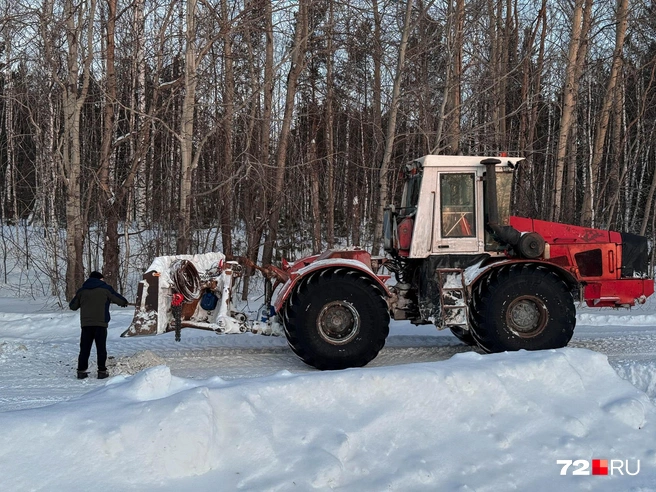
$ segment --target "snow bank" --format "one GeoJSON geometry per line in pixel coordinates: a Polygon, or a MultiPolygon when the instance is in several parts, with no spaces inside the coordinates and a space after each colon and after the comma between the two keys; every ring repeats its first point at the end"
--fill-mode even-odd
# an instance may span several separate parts
{"type": "Polygon", "coordinates": [[[652,360],[621,360],[613,363],[613,367],[620,377],[627,380],[632,383],[635,387],[644,392],[654,401],[656,401],[656,361],[652,360]]]}
{"type": "Polygon", "coordinates": [[[600,308],[597,312],[579,312],[577,316],[577,326],[581,325],[598,326],[656,326],[656,314],[651,313],[647,314],[639,314],[634,310],[619,309],[615,310],[600,308]]]}
{"type": "Polygon", "coordinates": [[[269,377],[229,383],[217,378],[201,381],[173,377],[166,366],[154,367],[130,377],[119,376],[76,400],[36,409],[0,413],[0,472],[4,490],[88,490],[92,484],[102,484],[102,489],[243,490],[449,490],[474,491],[525,490],[627,490],[635,486],[650,489],[656,481],[656,410],[645,394],[617,376],[603,355],[577,348],[533,353],[523,352],[482,356],[469,352],[441,362],[296,375],[285,372],[269,377]],[[636,476],[560,476],[556,459],[640,459],[642,472],[636,476]]]}

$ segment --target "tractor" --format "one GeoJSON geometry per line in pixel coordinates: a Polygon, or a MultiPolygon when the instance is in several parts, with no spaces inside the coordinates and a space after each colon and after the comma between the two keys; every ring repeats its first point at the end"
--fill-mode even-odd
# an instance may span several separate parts
{"type": "Polygon", "coordinates": [[[387,206],[384,217],[384,257],[376,257],[359,248],[330,250],[276,267],[271,265],[260,267],[243,258],[227,259],[218,252],[195,256],[159,257],[147,271],[138,291],[134,321],[123,336],[162,333],[188,327],[209,329],[221,333],[248,332],[285,335],[290,347],[304,362],[321,370],[365,366],[379,354],[388,335],[390,318],[449,329],[458,339],[485,352],[552,349],[566,346],[572,337],[576,321],[575,300],[596,307],[629,307],[643,302],[654,292],[654,281],[648,277],[648,243],[645,237],[510,215],[513,173],[523,158],[426,155],[407,164],[401,204],[387,206]],[[260,269],[266,280],[265,302],[254,321],[232,308],[232,286],[244,267],[260,269]]]}

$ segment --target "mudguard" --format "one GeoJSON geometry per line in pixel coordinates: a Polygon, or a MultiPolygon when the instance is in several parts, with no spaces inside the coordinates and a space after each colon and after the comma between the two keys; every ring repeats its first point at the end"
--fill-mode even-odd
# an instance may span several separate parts
{"type": "Polygon", "coordinates": [[[486,261],[480,262],[464,270],[464,277],[466,286],[470,292],[477,282],[485,276],[492,270],[499,268],[506,265],[522,263],[538,264],[555,272],[572,288],[576,288],[579,283],[575,277],[571,273],[557,265],[547,261],[537,260],[504,259],[492,262],[486,261]]]}
{"type": "Polygon", "coordinates": [[[376,275],[371,266],[377,262],[378,258],[372,258],[370,254],[363,250],[355,249],[353,250],[329,250],[322,254],[302,259],[287,267],[286,271],[289,275],[289,279],[279,288],[275,291],[272,300],[272,304],[276,312],[280,311],[298,283],[308,276],[318,271],[329,269],[337,269],[341,268],[359,271],[371,278],[381,289],[382,293],[388,297],[393,296],[385,282],[390,277],[386,275],[376,275]]]}

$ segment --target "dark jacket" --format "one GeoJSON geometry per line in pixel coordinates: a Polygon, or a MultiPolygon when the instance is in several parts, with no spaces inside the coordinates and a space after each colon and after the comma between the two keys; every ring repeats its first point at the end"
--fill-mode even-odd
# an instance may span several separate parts
{"type": "Polygon", "coordinates": [[[70,309],[75,310],[81,308],[80,319],[82,327],[90,326],[107,327],[110,320],[109,306],[112,302],[122,307],[128,306],[128,302],[124,297],[119,294],[109,285],[102,280],[95,278],[89,278],[83,284],[69,304],[70,309]]]}

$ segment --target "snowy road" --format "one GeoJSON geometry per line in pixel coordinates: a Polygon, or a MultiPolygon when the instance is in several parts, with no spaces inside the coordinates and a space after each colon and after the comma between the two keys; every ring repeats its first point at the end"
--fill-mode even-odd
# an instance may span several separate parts
{"type": "MultiPolygon", "coordinates": [[[[206,378],[212,375],[227,379],[262,376],[285,370],[294,373],[315,371],[300,361],[290,350],[283,339],[248,335],[221,337],[214,336],[197,338],[197,334],[188,329],[183,335],[183,349],[179,349],[169,334],[167,340],[155,343],[152,338],[134,342],[147,350],[151,350],[161,357],[176,375],[195,378],[206,378]]],[[[590,349],[607,355],[612,363],[623,361],[656,361],[656,315],[650,306],[641,306],[630,310],[594,310],[586,308],[579,309],[576,332],[569,346],[590,349]]],[[[417,327],[405,322],[393,322],[385,347],[369,367],[387,366],[417,362],[429,362],[449,359],[457,353],[475,350],[453,337],[448,330],[439,331],[431,325],[417,327]]]]}
{"type": "MultiPolygon", "coordinates": [[[[3,327],[0,343],[0,411],[37,407],[76,397],[103,383],[93,378],[81,382],[74,378],[79,330],[76,313],[46,309],[30,312],[28,305],[4,299],[0,304],[0,321],[3,327]]],[[[287,346],[284,339],[250,334],[219,336],[212,333],[188,329],[182,331],[182,342],[175,342],[172,333],[156,337],[122,339],[118,337],[130,322],[131,312],[116,309],[113,314],[108,344],[111,359],[108,365],[112,374],[131,373],[152,365],[167,364],[173,375],[196,379],[204,379],[215,376],[228,380],[266,376],[284,371],[299,373],[316,371],[301,362],[287,346]]],[[[652,397],[656,397],[656,384],[641,375],[651,374],[656,363],[656,301],[629,311],[579,309],[575,334],[570,346],[590,349],[607,355],[611,363],[621,376],[630,380],[652,397]]],[[[407,323],[395,322],[392,326],[386,346],[370,366],[374,367],[446,360],[455,354],[473,350],[445,331],[439,332],[432,326],[415,327],[407,323]]]]}

